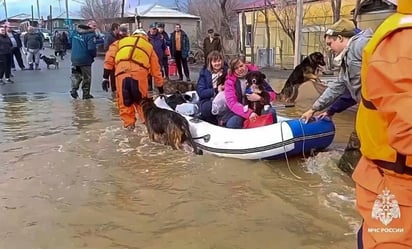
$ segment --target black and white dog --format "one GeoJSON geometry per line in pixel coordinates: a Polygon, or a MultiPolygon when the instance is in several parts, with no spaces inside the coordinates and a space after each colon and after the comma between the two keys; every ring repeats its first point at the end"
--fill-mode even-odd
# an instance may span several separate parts
{"type": "Polygon", "coordinates": [[[55,69],[59,69],[59,62],[56,57],[57,56],[52,55],[48,56],[44,55],[40,55],[40,59],[41,59],[46,63],[47,67],[48,70],[50,65],[54,65],[55,69]]]}

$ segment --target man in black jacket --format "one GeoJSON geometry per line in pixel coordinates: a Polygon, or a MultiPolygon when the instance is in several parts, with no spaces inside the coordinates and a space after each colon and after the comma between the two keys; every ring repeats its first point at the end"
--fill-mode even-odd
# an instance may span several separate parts
{"type": "Polygon", "coordinates": [[[204,57],[205,65],[207,64],[207,57],[209,53],[216,50],[217,51],[222,52],[222,47],[220,37],[218,34],[215,34],[213,29],[209,29],[208,32],[208,36],[204,39],[203,46],[204,57]]]}
{"type": "Polygon", "coordinates": [[[33,64],[35,70],[40,70],[39,64],[40,60],[40,50],[43,49],[43,39],[40,33],[35,31],[33,26],[29,26],[28,28],[28,32],[25,34],[24,39],[24,46],[26,49],[27,55],[27,59],[29,66],[29,70],[33,70],[33,64]]]}
{"type": "Polygon", "coordinates": [[[165,24],[163,23],[157,23],[157,28],[159,33],[162,35],[166,42],[167,49],[169,53],[168,55],[165,51],[164,56],[162,59],[162,64],[163,68],[162,72],[165,79],[169,79],[169,67],[168,62],[170,54],[170,48],[171,44],[170,39],[168,34],[165,30],[165,24]]]}
{"type": "Polygon", "coordinates": [[[11,57],[11,67],[14,71],[15,69],[14,57],[15,57],[19,66],[21,70],[25,70],[25,66],[23,62],[21,51],[22,46],[22,42],[19,34],[11,29],[9,26],[6,26],[6,28],[7,34],[12,44],[11,57]]]}
{"type": "Polygon", "coordinates": [[[104,43],[104,51],[107,51],[109,47],[114,41],[118,40],[119,29],[120,25],[117,23],[112,23],[110,32],[105,36],[104,43]]]}

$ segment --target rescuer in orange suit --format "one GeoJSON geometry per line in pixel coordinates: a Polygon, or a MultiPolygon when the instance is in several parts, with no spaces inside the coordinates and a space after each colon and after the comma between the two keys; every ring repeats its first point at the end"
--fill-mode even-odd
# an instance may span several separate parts
{"type": "Polygon", "coordinates": [[[362,156],[352,176],[356,184],[356,192],[357,208],[363,218],[363,224],[358,233],[358,248],[367,249],[397,249],[412,248],[412,94],[412,0],[391,0],[397,7],[397,13],[390,16],[380,25],[363,51],[361,78],[361,88],[362,100],[359,107],[356,123],[356,129],[360,138],[362,156]]]}
{"type": "Polygon", "coordinates": [[[148,74],[152,75],[160,94],[163,94],[163,79],[157,55],[154,51],[153,47],[149,41],[145,31],[141,29],[137,29],[129,36],[114,42],[109,48],[105,56],[104,67],[104,72],[102,84],[103,90],[108,91],[109,83],[108,79],[111,71],[115,70],[116,86],[116,92],[119,110],[124,127],[130,130],[134,130],[136,119],[136,111],[144,123],[144,118],[141,107],[139,104],[141,99],[148,96],[148,74]]]}

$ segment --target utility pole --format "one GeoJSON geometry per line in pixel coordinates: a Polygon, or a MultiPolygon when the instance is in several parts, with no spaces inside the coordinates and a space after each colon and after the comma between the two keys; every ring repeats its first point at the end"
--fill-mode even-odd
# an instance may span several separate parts
{"type": "Polygon", "coordinates": [[[40,0],[37,0],[37,9],[38,21],[38,25],[41,29],[42,27],[42,25],[40,17],[39,1],[40,0]]]}
{"type": "Polygon", "coordinates": [[[49,13],[49,17],[50,31],[53,36],[53,24],[52,9],[52,5],[50,5],[49,13]]]}
{"type": "Polygon", "coordinates": [[[39,0],[37,0],[37,10],[38,18],[40,21],[40,13],[39,4],[39,0]]]}
{"type": "Polygon", "coordinates": [[[65,0],[66,15],[67,22],[69,19],[69,13],[68,0],[65,0]]]}
{"type": "Polygon", "coordinates": [[[121,5],[121,17],[123,20],[124,16],[124,12],[125,4],[125,0],[122,0],[121,5]]]}
{"type": "Polygon", "coordinates": [[[65,0],[66,15],[66,24],[69,30],[72,28],[69,26],[69,13],[68,0],[65,0]]]}
{"type": "Polygon", "coordinates": [[[303,0],[297,0],[296,3],[296,17],[295,36],[295,46],[294,67],[295,67],[300,64],[301,60],[301,51],[302,35],[303,17],[303,0]]]}
{"type": "Polygon", "coordinates": [[[8,18],[7,7],[6,0],[4,0],[3,3],[5,11],[5,21],[8,22],[8,18]]]}

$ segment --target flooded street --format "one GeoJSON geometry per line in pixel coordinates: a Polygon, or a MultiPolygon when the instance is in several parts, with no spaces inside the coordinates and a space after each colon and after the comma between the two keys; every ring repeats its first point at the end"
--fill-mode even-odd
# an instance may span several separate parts
{"type": "MultiPolygon", "coordinates": [[[[335,115],[337,133],[334,144],[328,150],[310,158],[289,158],[289,168],[285,160],[269,161],[246,161],[208,156],[194,156],[149,142],[145,128],[139,124],[134,133],[122,129],[116,106],[111,97],[100,89],[102,63],[100,58],[93,66],[93,100],[72,100],[68,93],[70,68],[68,56],[57,71],[44,69],[39,72],[15,72],[15,85],[0,85],[0,224],[0,248],[29,249],[50,249],[104,248],[133,249],[140,248],[213,249],[285,248],[296,249],[343,249],[356,247],[355,233],[361,221],[354,207],[354,190],[352,180],[338,169],[336,164],[353,128],[354,113],[349,112],[335,115]],[[291,171],[301,178],[296,178],[291,171]]],[[[313,85],[303,85],[296,108],[278,109],[279,113],[298,117],[308,108],[316,96],[313,85]]],[[[283,80],[272,80],[274,87],[278,90],[283,80]]]]}

